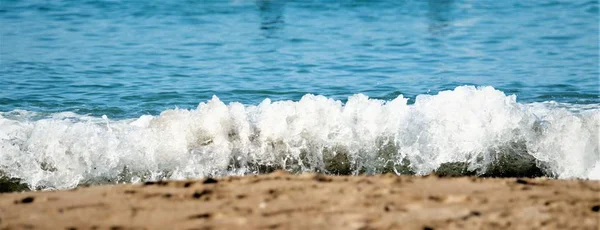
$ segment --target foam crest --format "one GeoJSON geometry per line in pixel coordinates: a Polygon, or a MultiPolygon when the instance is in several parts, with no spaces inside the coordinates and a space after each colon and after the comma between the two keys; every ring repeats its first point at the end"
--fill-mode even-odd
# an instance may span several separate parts
{"type": "Polygon", "coordinates": [[[465,170],[479,174],[502,175],[509,171],[527,171],[538,167],[544,174],[564,178],[570,177],[600,179],[599,129],[600,123],[600,110],[597,105],[584,108],[547,103],[519,104],[513,94],[509,96],[491,87],[464,86],[434,95],[419,95],[411,105],[402,95],[392,101],[375,100],[361,94],[349,97],[346,103],[321,96],[306,95],[299,101],[272,101],[266,99],[258,105],[225,104],[216,97],[202,103],[194,110],[176,109],[163,111],[159,116],[146,115],[135,119],[113,120],[106,117],[92,117],[70,113],[60,113],[47,116],[27,111],[0,112],[0,174],[21,179],[33,188],[71,188],[81,184],[128,182],[162,179],[178,179],[208,176],[254,174],[279,168],[294,172],[311,171],[340,174],[377,173],[385,172],[427,174],[445,165],[458,162],[465,166],[465,170]]]}

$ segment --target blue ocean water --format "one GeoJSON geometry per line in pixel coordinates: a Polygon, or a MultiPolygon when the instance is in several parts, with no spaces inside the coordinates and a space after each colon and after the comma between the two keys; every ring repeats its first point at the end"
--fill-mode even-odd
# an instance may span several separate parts
{"type": "Polygon", "coordinates": [[[553,101],[583,104],[600,104],[598,55],[599,43],[598,2],[594,0],[570,1],[456,1],[447,0],[406,1],[261,1],[242,0],[222,1],[27,1],[3,0],[0,6],[1,39],[0,44],[0,111],[19,109],[43,112],[65,111],[122,118],[158,113],[171,107],[191,108],[215,95],[227,102],[237,101],[247,104],[256,104],[268,97],[274,100],[297,100],[307,93],[316,94],[343,100],[356,93],[389,100],[401,94],[412,98],[420,94],[429,94],[463,85],[490,85],[509,94],[516,94],[519,101],[530,102],[553,101]]]}
{"type": "Polygon", "coordinates": [[[317,171],[335,173],[373,173],[386,172],[428,174],[445,163],[468,162],[470,170],[483,175],[506,157],[524,163],[516,166],[516,172],[532,165],[546,175],[559,177],[600,178],[600,152],[598,132],[600,125],[599,32],[599,4],[597,0],[557,1],[392,0],[288,1],[284,0],[162,1],[87,0],[83,1],[1,0],[0,5],[0,174],[22,179],[33,188],[69,188],[81,183],[132,182],[150,179],[196,177],[210,175],[259,173],[263,168],[283,168],[290,171],[317,171]]]}

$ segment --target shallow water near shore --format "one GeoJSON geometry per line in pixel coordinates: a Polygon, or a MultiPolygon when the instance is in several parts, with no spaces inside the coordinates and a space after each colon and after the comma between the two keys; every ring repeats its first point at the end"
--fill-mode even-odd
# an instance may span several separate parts
{"type": "Polygon", "coordinates": [[[0,4],[0,123],[0,175],[26,183],[31,189],[65,189],[80,185],[213,176],[257,174],[282,169],[292,172],[319,172],[331,174],[425,174],[450,170],[459,174],[487,176],[540,176],[600,179],[600,106],[598,1],[433,1],[253,1],[247,0],[225,1],[27,1],[9,0],[0,4]]]}
{"type": "Polygon", "coordinates": [[[26,111],[16,111],[0,114],[2,157],[0,165],[4,174],[21,179],[33,188],[70,188],[79,184],[129,182],[163,179],[179,179],[210,176],[257,174],[282,169],[292,172],[318,172],[334,174],[371,174],[392,172],[398,174],[428,174],[449,163],[461,162],[465,174],[496,176],[549,176],[563,178],[600,178],[598,131],[600,124],[600,109],[582,106],[565,108],[558,103],[543,103],[523,104],[517,102],[514,95],[509,96],[491,87],[480,88],[465,86],[433,95],[417,96],[415,104],[407,104],[407,99],[401,96],[391,101],[375,100],[359,94],[351,97],[345,103],[321,96],[307,95],[299,101],[264,101],[257,106],[238,103],[225,104],[216,97],[192,110],[180,109],[167,110],[156,116],[147,115],[133,119],[112,120],[105,116],[99,117],[62,113],[46,116],[26,111]]]}

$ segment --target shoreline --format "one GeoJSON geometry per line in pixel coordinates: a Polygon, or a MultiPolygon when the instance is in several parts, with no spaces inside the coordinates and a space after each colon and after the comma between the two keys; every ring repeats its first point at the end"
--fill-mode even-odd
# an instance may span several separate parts
{"type": "Polygon", "coordinates": [[[600,183],[596,181],[575,179],[569,180],[542,178],[491,178],[469,177],[409,176],[384,175],[334,176],[315,174],[296,175],[278,171],[270,174],[239,177],[209,178],[193,180],[148,182],[141,184],[100,185],[59,191],[38,191],[0,194],[0,229],[240,229],[467,229],[597,229],[600,225],[600,183]]]}

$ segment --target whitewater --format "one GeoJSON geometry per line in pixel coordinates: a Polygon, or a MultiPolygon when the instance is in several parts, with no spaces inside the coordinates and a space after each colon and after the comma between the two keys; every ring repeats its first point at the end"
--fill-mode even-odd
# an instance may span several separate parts
{"type": "Polygon", "coordinates": [[[156,116],[146,115],[132,119],[111,119],[106,116],[96,117],[66,112],[50,114],[19,110],[0,113],[0,176],[18,178],[32,189],[68,189],[83,184],[126,183],[164,179],[180,179],[213,176],[256,174],[278,169],[294,172],[318,172],[332,174],[365,174],[387,173],[427,175],[447,163],[462,163],[467,171],[480,175],[496,176],[497,169],[518,171],[533,165],[546,176],[562,178],[600,179],[600,150],[599,146],[600,106],[596,104],[581,105],[553,102],[519,103],[516,97],[490,87],[461,86],[435,95],[418,95],[412,103],[401,95],[390,101],[371,99],[362,94],[353,95],[345,102],[317,95],[307,94],[298,101],[272,101],[268,98],[257,105],[246,105],[236,102],[225,104],[215,96],[210,100],[200,103],[196,109],[169,109],[156,116]]]}

